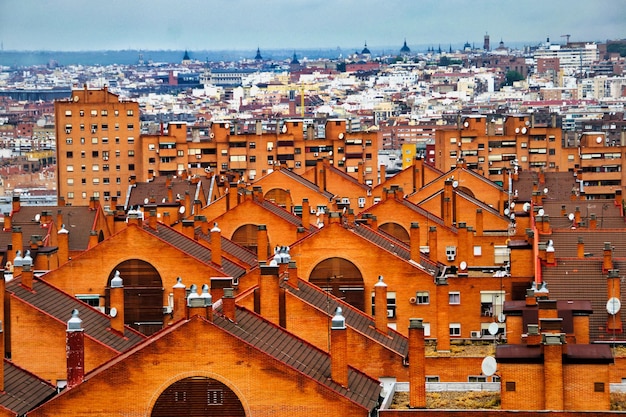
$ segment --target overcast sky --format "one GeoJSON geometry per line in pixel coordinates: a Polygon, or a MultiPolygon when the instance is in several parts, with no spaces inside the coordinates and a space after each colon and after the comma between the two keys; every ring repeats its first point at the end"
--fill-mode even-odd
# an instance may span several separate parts
{"type": "Polygon", "coordinates": [[[554,42],[565,41],[560,35],[571,34],[571,41],[600,40],[626,38],[626,0],[221,0],[0,0],[0,41],[4,50],[56,50],[63,51],[135,49],[242,50],[260,49],[361,48],[366,41],[370,48],[401,45],[405,37],[408,45],[457,45],[468,41],[481,48],[484,34],[489,33],[494,48],[501,39],[506,43],[523,42],[534,46],[548,37],[554,42]]]}

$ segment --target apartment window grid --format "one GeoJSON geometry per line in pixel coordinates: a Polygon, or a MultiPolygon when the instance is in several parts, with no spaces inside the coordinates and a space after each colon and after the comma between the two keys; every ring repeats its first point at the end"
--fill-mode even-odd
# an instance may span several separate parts
{"type": "Polygon", "coordinates": [[[459,305],[460,303],[460,292],[449,292],[449,304],[454,305],[459,305]]]}

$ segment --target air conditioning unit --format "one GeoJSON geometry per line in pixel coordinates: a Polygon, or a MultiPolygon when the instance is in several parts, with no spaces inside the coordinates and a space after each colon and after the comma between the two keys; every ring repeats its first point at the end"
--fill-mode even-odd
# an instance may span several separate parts
{"type": "Polygon", "coordinates": [[[201,154],[197,154],[196,157],[197,159],[201,159],[202,157],[202,155],[201,154]]]}
{"type": "Polygon", "coordinates": [[[95,134],[97,130],[96,129],[92,129],[91,132],[93,134],[95,134]]]}
{"type": "Polygon", "coordinates": [[[387,309],[387,318],[393,318],[394,316],[394,310],[392,309],[387,309]]]}
{"type": "Polygon", "coordinates": [[[447,261],[453,261],[455,260],[455,256],[453,255],[447,255],[447,261]]]}
{"type": "Polygon", "coordinates": [[[446,249],[446,256],[448,261],[454,261],[456,256],[456,247],[454,246],[447,246],[446,249]]]}
{"type": "Polygon", "coordinates": [[[71,133],[71,129],[67,129],[65,130],[66,134],[70,134],[71,133]]]}
{"type": "Polygon", "coordinates": [[[104,161],[108,161],[109,157],[105,157],[107,156],[103,157],[103,159],[104,161]]]}
{"type": "Polygon", "coordinates": [[[359,202],[359,205],[358,203],[359,208],[364,208],[365,206],[365,202],[359,202]]]}
{"type": "Polygon", "coordinates": [[[314,152],[314,157],[318,157],[319,155],[320,154],[316,152],[315,154],[314,152]]]}
{"type": "Polygon", "coordinates": [[[479,331],[471,331],[470,334],[471,338],[481,338],[481,332],[479,331]]]}
{"type": "Polygon", "coordinates": [[[172,312],[172,307],[170,306],[163,306],[163,311],[162,309],[163,314],[171,314],[172,312]]]}

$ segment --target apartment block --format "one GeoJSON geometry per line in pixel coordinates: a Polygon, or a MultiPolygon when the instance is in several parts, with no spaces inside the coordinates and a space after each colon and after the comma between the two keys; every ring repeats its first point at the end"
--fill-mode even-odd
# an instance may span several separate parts
{"type": "Polygon", "coordinates": [[[59,198],[69,205],[87,205],[92,197],[105,201],[115,197],[120,201],[125,201],[130,181],[135,179],[140,158],[136,154],[140,132],[139,105],[135,102],[123,100],[106,89],[90,90],[86,88],[72,91],[71,98],[55,102],[56,133],[58,160],[57,190],[59,198]]]}

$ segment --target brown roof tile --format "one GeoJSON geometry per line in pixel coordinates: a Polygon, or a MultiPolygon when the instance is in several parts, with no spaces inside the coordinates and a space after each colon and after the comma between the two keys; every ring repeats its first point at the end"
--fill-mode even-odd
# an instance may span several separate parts
{"type": "Polygon", "coordinates": [[[17,415],[23,415],[37,406],[49,398],[56,394],[56,388],[51,384],[41,379],[19,367],[8,360],[4,358],[4,391],[0,392],[0,406],[12,411],[17,415]]]}

